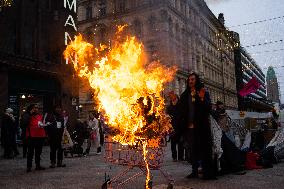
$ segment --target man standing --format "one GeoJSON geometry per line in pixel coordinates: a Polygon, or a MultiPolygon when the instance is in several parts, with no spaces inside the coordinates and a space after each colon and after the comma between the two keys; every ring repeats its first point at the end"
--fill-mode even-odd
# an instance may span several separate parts
{"type": "Polygon", "coordinates": [[[214,166],[212,158],[212,139],[210,127],[210,121],[209,117],[211,109],[211,102],[209,94],[205,89],[203,83],[201,83],[199,76],[195,73],[191,73],[188,78],[187,89],[184,91],[178,104],[179,108],[179,112],[181,117],[181,125],[183,128],[185,136],[184,136],[186,141],[189,145],[189,150],[191,159],[192,167],[192,173],[186,177],[189,178],[193,178],[198,177],[198,172],[199,162],[200,160],[202,166],[203,172],[203,179],[216,179],[215,175],[214,166]]]}
{"type": "Polygon", "coordinates": [[[57,160],[57,167],[66,167],[66,165],[62,163],[63,159],[62,137],[63,136],[64,126],[64,120],[61,107],[59,105],[55,106],[54,111],[45,115],[45,122],[48,126],[47,127],[47,131],[49,139],[50,147],[50,159],[51,163],[50,168],[55,168],[56,164],[56,158],[57,160]]]}
{"type": "Polygon", "coordinates": [[[45,130],[43,129],[44,125],[42,121],[42,115],[39,114],[39,110],[38,105],[34,104],[32,105],[31,106],[31,115],[29,123],[26,130],[26,135],[28,143],[27,158],[27,172],[31,172],[32,164],[34,154],[35,152],[35,156],[36,170],[44,170],[45,168],[40,165],[41,156],[44,139],[46,136],[45,130]]]}

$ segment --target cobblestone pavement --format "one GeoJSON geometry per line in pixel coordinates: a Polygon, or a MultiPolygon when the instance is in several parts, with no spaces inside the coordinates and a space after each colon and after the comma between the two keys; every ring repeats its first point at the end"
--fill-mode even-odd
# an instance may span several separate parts
{"type": "MultiPolygon", "coordinates": [[[[58,168],[52,169],[48,168],[43,171],[33,171],[30,173],[25,173],[26,163],[26,159],[20,158],[16,158],[12,160],[8,160],[0,159],[0,189],[30,189],[34,188],[51,189],[57,188],[64,189],[75,189],[79,188],[88,189],[100,189],[106,174],[113,176],[125,168],[121,166],[117,166],[106,164],[102,155],[96,155],[91,153],[89,157],[81,157],[67,158],[63,161],[67,164],[67,168],[58,168]]],[[[184,178],[190,171],[190,166],[185,162],[172,162],[170,155],[169,148],[165,158],[163,169],[170,173],[173,177],[175,181],[174,188],[177,189],[242,189],[255,189],[259,188],[272,189],[283,188],[284,184],[284,163],[277,164],[274,168],[270,169],[249,171],[244,176],[236,175],[229,175],[222,177],[215,181],[204,181],[199,179],[189,180],[184,178]]],[[[167,189],[167,181],[157,171],[153,171],[153,189],[167,189]]],[[[143,189],[144,187],[145,177],[140,177],[122,188],[137,189],[143,189]]],[[[45,146],[42,158],[42,166],[49,167],[49,148],[45,146]]],[[[134,175],[138,170],[135,169],[128,172],[129,177],[134,175]]]]}

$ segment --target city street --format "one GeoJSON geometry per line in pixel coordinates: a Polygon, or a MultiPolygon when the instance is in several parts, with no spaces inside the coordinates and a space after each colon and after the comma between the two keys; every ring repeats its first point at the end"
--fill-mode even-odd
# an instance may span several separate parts
{"type": "MultiPolygon", "coordinates": [[[[64,189],[75,189],[79,188],[90,189],[100,189],[104,179],[105,173],[112,175],[114,175],[125,168],[112,165],[109,165],[104,162],[103,155],[96,155],[92,153],[87,157],[75,158],[66,158],[65,161],[68,167],[64,168],[48,169],[44,171],[33,171],[30,173],[25,173],[26,164],[26,160],[19,157],[13,160],[0,159],[0,183],[1,189],[19,189],[17,188],[26,189],[38,188],[49,189],[57,188],[64,189]]],[[[226,188],[235,189],[254,189],[258,188],[273,189],[278,189],[283,188],[284,182],[284,164],[280,163],[271,169],[248,171],[246,175],[229,175],[222,177],[215,181],[205,181],[197,179],[191,180],[184,178],[190,172],[190,166],[185,162],[172,162],[168,149],[166,156],[166,160],[164,164],[163,169],[169,172],[175,180],[174,189],[204,189],[208,188],[213,189],[228,189],[226,188]]],[[[154,172],[153,188],[162,189],[167,188],[167,183],[160,174],[155,171],[154,172]]],[[[144,189],[144,177],[140,177],[139,179],[129,183],[125,188],[134,189],[144,189]]],[[[49,165],[49,148],[45,146],[42,158],[43,160],[43,166],[48,167],[49,165]]]]}

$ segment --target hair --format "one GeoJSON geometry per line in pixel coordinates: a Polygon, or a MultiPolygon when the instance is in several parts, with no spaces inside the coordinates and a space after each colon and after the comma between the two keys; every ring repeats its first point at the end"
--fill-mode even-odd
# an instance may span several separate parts
{"type": "Polygon", "coordinates": [[[202,83],[200,78],[198,74],[194,72],[193,72],[189,74],[187,81],[187,88],[189,89],[190,88],[188,84],[189,82],[189,77],[191,76],[195,76],[196,80],[196,82],[195,87],[197,91],[198,89],[198,91],[205,86],[204,85],[203,83],[202,83]]]}

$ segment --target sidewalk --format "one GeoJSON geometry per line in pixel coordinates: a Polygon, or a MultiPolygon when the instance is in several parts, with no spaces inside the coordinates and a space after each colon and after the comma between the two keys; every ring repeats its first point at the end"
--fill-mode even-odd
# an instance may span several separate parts
{"type": "MultiPolygon", "coordinates": [[[[63,162],[67,164],[67,168],[61,168],[49,169],[39,172],[34,170],[30,173],[25,173],[26,163],[26,159],[18,158],[11,160],[0,159],[0,188],[3,189],[30,189],[34,188],[51,189],[59,188],[62,189],[77,189],[81,188],[86,189],[100,189],[102,184],[104,181],[105,173],[113,176],[117,173],[126,168],[121,166],[109,165],[104,162],[103,155],[96,155],[92,153],[87,157],[82,157],[66,158],[63,162]]],[[[237,175],[229,175],[222,177],[215,181],[204,181],[199,179],[189,180],[184,178],[190,171],[190,166],[185,162],[172,162],[170,157],[169,148],[168,150],[163,168],[165,170],[171,174],[175,180],[174,188],[177,189],[246,189],[255,189],[259,188],[272,189],[279,189],[284,187],[284,163],[279,164],[271,169],[249,171],[246,175],[241,176],[237,175]]],[[[167,182],[157,171],[153,171],[153,189],[167,189],[167,182]]],[[[145,177],[140,177],[127,185],[125,188],[134,189],[143,189],[144,187],[145,177]]],[[[49,167],[49,148],[45,146],[42,158],[42,166],[49,167]]],[[[128,173],[130,177],[138,170],[133,170],[128,173]]]]}

